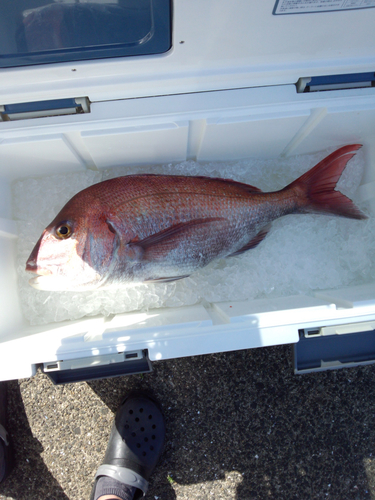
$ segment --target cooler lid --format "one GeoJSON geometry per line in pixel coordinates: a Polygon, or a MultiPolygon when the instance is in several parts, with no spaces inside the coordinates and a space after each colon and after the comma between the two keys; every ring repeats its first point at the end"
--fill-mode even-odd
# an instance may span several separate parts
{"type": "Polygon", "coordinates": [[[19,0],[15,2],[0,0],[0,51],[1,69],[0,90],[3,104],[85,96],[94,101],[285,84],[294,84],[301,78],[373,72],[375,64],[375,38],[373,32],[375,17],[375,0],[265,0],[258,2],[239,0],[174,0],[171,5],[169,0],[59,0],[19,0]]]}

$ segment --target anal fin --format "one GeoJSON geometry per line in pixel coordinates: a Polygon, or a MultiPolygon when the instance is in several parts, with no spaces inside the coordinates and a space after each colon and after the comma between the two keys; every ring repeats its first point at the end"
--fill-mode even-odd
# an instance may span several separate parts
{"type": "Polygon", "coordinates": [[[156,278],[154,279],[150,278],[144,281],[144,283],[164,283],[171,282],[185,278],[186,278],[190,275],[180,275],[182,276],[168,277],[164,277],[156,278]]]}

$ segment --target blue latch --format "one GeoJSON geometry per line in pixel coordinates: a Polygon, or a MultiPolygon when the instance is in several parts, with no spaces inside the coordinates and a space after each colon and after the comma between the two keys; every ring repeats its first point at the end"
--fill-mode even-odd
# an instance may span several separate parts
{"type": "Polygon", "coordinates": [[[375,72],[367,72],[365,73],[360,73],[335,75],[308,77],[300,78],[296,84],[297,92],[301,93],[323,91],[337,90],[359,88],[363,88],[375,86],[375,72]]]}
{"type": "Polygon", "coordinates": [[[71,98],[41,101],[23,103],[11,104],[0,106],[0,121],[9,121],[34,118],[74,114],[89,113],[90,111],[90,100],[86,97],[82,97],[78,98],[71,98]]]}

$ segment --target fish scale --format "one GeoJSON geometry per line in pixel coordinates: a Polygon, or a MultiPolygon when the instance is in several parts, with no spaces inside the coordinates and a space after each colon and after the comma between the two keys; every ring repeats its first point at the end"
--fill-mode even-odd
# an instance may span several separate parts
{"type": "Polygon", "coordinates": [[[258,245],[265,237],[273,220],[291,213],[319,213],[361,219],[366,217],[347,197],[334,189],[346,165],[360,145],[350,145],[337,150],[299,178],[280,191],[265,194],[255,187],[228,179],[150,174],[123,176],[98,183],[76,194],[63,208],[43,233],[27,261],[26,269],[38,275],[29,282],[38,289],[83,290],[124,286],[130,282],[146,282],[171,281],[185,277],[216,259],[243,253],[258,245]]]}

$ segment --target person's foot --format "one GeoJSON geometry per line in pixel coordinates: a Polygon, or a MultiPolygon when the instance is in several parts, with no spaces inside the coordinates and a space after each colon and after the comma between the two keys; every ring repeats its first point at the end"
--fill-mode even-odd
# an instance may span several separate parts
{"type": "Polygon", "coordinates": [[[165,424],[163,415],[159,404],[149,396],[141,392],[133,392],[126,397],[116,414],[103,463],[99,468],[95,477],[95,482],[91,498],[93,500],[104,500],[106,495],[117,496],[122,499],[136,499],[144,496],[148,488],[148,481],[162,452],[165,436],[165,424]]]}
{"type": "Polygon", "coordinates": [[[6,428],[6,411],[7,407],[6,403],[7,399],[7,386],[6,382],[0,382],[0,483],[2,483],[8,475],[11,469],[11,462],[12,464],[11,455],[11,451],[8,434],[6,428]]]}

